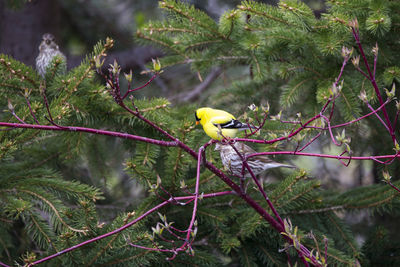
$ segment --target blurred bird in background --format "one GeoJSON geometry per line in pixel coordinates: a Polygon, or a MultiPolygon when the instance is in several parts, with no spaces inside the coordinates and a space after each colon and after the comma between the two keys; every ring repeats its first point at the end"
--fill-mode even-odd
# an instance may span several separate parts
{"type": "Polygon", "coordinates": [[[52,61],[55,56],[59,56],[63,61],[65,64],[64,68],[66,69],[66,58],[63,53],[59,50],[59,46],[56,44],[55,39],[53,35],[49,33],[47,33],[43,35],[41,44],[39,46],[39,54],[36,59],[36,68],[39,74],[44,78],[46,73],[46,70],[49,65],[52,61]]]}
{"type": "MultiPolygon", "coordinates": [[[[233,144],[227,144],[217,143],[214,150],[220,151],[220,155],[222,163],[224,167],[230,174],[235,176],[242,177],[242,159],[235,150],[232,146],[234,146],[238,152],[242,155],[243,159],[246,159],[247,156],[254,153],[258,153],[255,150],[241,142],[236,142],[233,144]]],[[[258,156],[251,157],[247,159],[247,164],[251,169],[255,176],[269,169],[274,168],[280,167],[291,168],[296,168],[295,166],[279,163],[272,160],[266,155],[256,155],[258,156]]],[[[247,168],[244,168],[244,177],[248,178],[252,176],[250,174],[247,169],[247,168]]]]}

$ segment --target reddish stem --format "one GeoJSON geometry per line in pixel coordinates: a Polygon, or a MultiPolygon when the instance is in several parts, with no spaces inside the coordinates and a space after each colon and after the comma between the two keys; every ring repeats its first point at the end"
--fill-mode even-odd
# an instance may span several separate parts
{"type": "MultiPolygon", "coordinates": [[[[384,101],[383,100],[377,84],[375,80],[375,77],[370,68],[365,54],[360,41],[359,35],[355,28],[353,26],[352,28],[352,32],[355,39],[360,52],[362,59],[363,57],[364,64],[367,70],[369,78],[368,78],[371,83],[373,86],[378,99],[381,105],[383,105],[384,101]]],[[[395,142],[396,138],[387,112],[385,107],[383,107],[382,111],[384,115],[387,125],[388,129],[389,127],[389,132],[392,138],[392,141],[395,142]]]]}
{"type": "Polygon", "coordinates": [[[320,132],[308,142],[300,149],[295,151],[298,152],[296,151],[300,152],[306,148],[311,144],[318,138],[319,138],[320,135],[321,137],[322,132],[320,132]]]}
{"type": "MultiPolygon", "coordinates": [[[[389,128],[383,120],[379,115],[379,114],[375,112],[376,117],[377,117],[382,124],[389,132],[390,134],[390,130],[389,128]]],[[[367,106],[370,110],[374,112],[375,111],[373,107],[366,101],[367,106]]]]}
{"type": "Polygon", "coordinates": [[[329,158],[333,159],[350,160],[350,159],[355,160],[368,160],[387,159],[400,158],[400,154],[397,153],[393,155],[370,156],[350,156],[334,155],[322,154],[314,153],[310,153],[291,151],[275,151],[273,152],[260,152],[251,154],[247,156],[248,158],[253,157],[259,155],[295,155],[312,157],[329,158]]]}
{"type": "Polygon", "coordinates": [[[335,128],[342,127],[352,124],[361,120],[372,115],[377,113],[380,110],[388,103],[391,101],[389,99],[378,108],[369,113],[354,120],[344,123],[332,126],[331,127],[331,128],[335,128]]]}
{"type": "Polygon", "coordinates": [[[358,71],[365,77],[369,80],[369,76],[363,71],[361,70],[359,66],[357,66],[355,67],[357,71],[358,71]]]}
{"type": "Polygon", "coordinates": [[[16,111],[12,110],[11,113],[20,123],[25,124],[25,122],[20,118],[19,117],[15,112],[16,111]]]}
{"type": "Polygon", "coordinates": [[[241,138],[237,138],[234,140],[239,141],[265,144],[270,144],[288,139],[289,139],[294,136],[300,132],[304,129],[307,128],[308,124],[312,123],[315,120],[321,117],[321,115],[319,114],[317,114],[302,125],[297,129],[287,136],[280,137],[272,140],[263,140],[253,139],[241,138]]]}
{"type": "Polygon", "coordinates": [[[328,130],[331,137],[332,142],[337,146],[341,146],[341,144],[337,143],[332,131],[332,129],[330,125],[330,120],[325,116],[321,114],[321,117],[327,122],[328,126],[328,130]]]}
{"type": "Polygon", "coordinates": [[[34,120],[37,124],[40,124],[37,119],[32,109],[29,99],[24,95],[24,97],[26,100],[30,113],[34,120]]]}
{"type": "MultiPolygon", "coordinates": [[[[378,55],[378,53],[377,50],[374,58],[373,73],[373,77],[376,77],[376,70],[378,55]]],[[[376,46],[374,46],[378,48],[378,44],[376,42],[376,46]]]]}
{"type": "MultiPolygon", "coordinates": [[[[258,140],[254,139],[238,138],[235,140],[239,141],[243,141],[256,143],[271,144],[276,142],[285,140],[289,139],[294,136],[300,132],[304,129],[308,127],[308,125],[317,119],[320,118],[328,107],[330,103],[336,99],[339,95],[335,96],[336,97],[330,96],[329,98],[322,108],[320,113],[316,115],[303,124],[301,122],[301,126],[298,129],[291,132],[288,136],[284,137],[277,138],[273,140],[258,140]]],[[[337,86],[338,83],[341,78],[342,75],[349,58],[345,57],[340,71],[338,76],[335,81],[334,86],[337,86]]],[[[330,116],[332,116],[333,111],[333,107],[330,114],[330,116]]]]}
{"type": "MultiPolygon", "coordinates": [[[[221,170],[217,168],[212,164],[206,161],[205,165],[208,169],[214,173],[229,186],[248,204],[268,222],[274,229],[280,233],[284,233],[285,231],[284,226],[279,223],[259,204],[249,196],[241,190],[241,188],[225,175],[221,170]]],[[[320,266],[320,265],[314,256],[310,257],[310,252],[304,245],[300,244],[299,252],[303,253],[303,255],[307,255],[315,266],[320,266]]],[[[295,241],[285,235],[281,236],[291,243],[295,241]]]]}
{"type": "MultiPolygon", "coordinates": [[[[262,194],[268,205],[271,209],[273,213],[283,227],[284,223],[279,214],[270,200],[266,193],[263,189],[261,185],[254,174],[247,162],[247,158],[244,157],[237,149],[234,145],[230,144],[230,145],[235,151],[240,158],[241,158],[242,164],[247,170],[251,176],[253,180],[257,186],[261,194],[262,194]]],[[[242,175],[244,175],[244,169],[242,169],[242,175]]]]}
{"type": "Polygon", "coordinates": [[[393,188],[400,193],[400,189],[393,184],[389,181],[386,182],[393,188]]]}
{"type": "Polygon", "coordinates": [[[197,167],[196,180],[194,197],[194,201],[192,217],[189,225],[186,237],[186,241],[181,247],[182,248],[183,248],[187,245],[189,245],[187,242],[189,242],[190,238],[190,236],[193,230],[192,230],[194,223],[196,219],[197,208],[198,202],[199,193],[200,177],[200,173],[202,158],[202,152],[203,148],[202,146],[199,150],[197,160],[197,167]]]}
{"type": "Polygon", "coordinates": [[[128,90],[124,95],[122,98],[123,101],[126,97],[127,97],[129,93],[139,90],[145,87],[151,83],[158,75],[158,73],[156,73],[151,77],[152,78],[143,85],[139,87],[132,89],[128,90]]]}
{"type": "Polygon", "coordinates": [[[42,130],[61,131],[81,132],[85,132],[95,134],[110,136],[127,139],[145,142],[157,145],[164,146],[178,146],[178,143],[173,141],[166,141],[158,140],[140,136],[132,135],[132,134],[116,132],[104,130],[82,127],[69,126],[65,126],[59,127],[61,126],[40,125],[32,124],[14,123],[0,122],[0,127],[23,128],[42,130]]]}

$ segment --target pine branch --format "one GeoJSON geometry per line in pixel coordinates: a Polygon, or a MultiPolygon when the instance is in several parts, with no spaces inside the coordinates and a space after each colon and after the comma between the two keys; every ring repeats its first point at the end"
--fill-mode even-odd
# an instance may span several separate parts
{"type": "MultiPolygon", "coordinates": [[[[124,230],[128,228],[142,220],[150,214],[158,210],[166,205],[170,204],[170,201],[165,201],[150,209],[132,221],[126,224],[119,228],[105,234],[96,237],[76,245],[60,251],[55,254],[45,257],[32,263],[28,264],[28,267],[42,263],[69,252],[91,243],[119,233],[124,230]]],[[[219,193],[204,194],[202,197],[205,198],[211,198],[219,196],[223,196],[232,193],[230,192],[221,192],[219,193]]],[[[184,197],[176,197],[176,201],[189,200],[193,201],[197,197],[193,196],[186,196],[184,197]]]]}

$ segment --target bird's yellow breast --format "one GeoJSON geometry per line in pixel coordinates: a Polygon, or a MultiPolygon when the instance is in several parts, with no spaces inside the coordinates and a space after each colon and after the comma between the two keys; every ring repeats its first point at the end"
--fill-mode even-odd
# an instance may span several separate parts
{"type": "Polygon", "coordinates": [[[238,130],[236,129],[220,129],[210,122],[203,124],[203,128],[206,134],[213,139],[221,141],[223,138],[224,137],[235,138],[237,134],[238,130]]]}
{"type": "Polygon", "coordinates": [[[220,124],[225,124],[236,118],[233,115],[225,111],[221,110],[205,107],[197,109],[195,114],[196,118],[203,127],[205,133],[213,139],[217,140],[221,140],[224,138],[221,136],[235,138],[238,131],[237,129],[219,129],[217,125],[220,124]]]}

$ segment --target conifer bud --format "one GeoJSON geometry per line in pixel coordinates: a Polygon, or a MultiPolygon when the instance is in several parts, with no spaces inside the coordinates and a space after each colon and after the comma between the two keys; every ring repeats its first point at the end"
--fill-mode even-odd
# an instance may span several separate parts
{"type": "Polygon", "coordinates": [[[378,45],[376,42],[376,45],[372,48],[372,52],[376,57],[378,55],[379,47],[378,49],[378,45]]]}
{"type": "Polygon", "coordinates": [[[153,69],[155,72],[159,72],[161,69],[161,64],[159,60],[160,59],[152,59],[153,65],[153,69]]]}
{"type": "Polygon", "coordinates": [[[111,38],[107,37],[106,40],[106,42],[104,46],[107,50],[112,48],[114,45],[114,40],[111,38]]]}
{"type": "Polygon", "coordinates": [[[24,260],[25,263],[27,263],[27,265],[31,265],[29,264],[34,262],[35,260],[36,262],[36,254],[32,252],[31,253],[27,253],[23,260],[24,260]]]}
{"type": "Polygon", "coordinates": [[[353,52],[353,48],[350,49],[344,46],[342,48],[341,55],[342,53],[342,57],[347,58],[349,58],[353,52]]]}
{"type": "Polygon", "coordinates": [[[166,222],[166,216],[158,212],[158,215],[160,219],[162,222],[166,222]]]}
{"type": "Polygon", "coordinates": [[[128,82],[129,83],[133,82],[132,81],[132,71],[131,69],[129,73],[124,73],[124,75],[126,79],[128,82]]]}
{"type": "Polygon", "coordinates": [[[27,88],[24,89],[24,94],[25,98],[28,98],[30,94],[31,91],[27,88]]]}
{"type": "Polygon", "coordinates": [[[362,90],[360,93],[359,97],[365,104],[367,101],[367,95],[365,90],[362,90]]]}
{"type": "Polygon", "coordinates": [[[266,113],[268,113],[270,109],[270,105],[268,101],[265,107],[262,105],[261,106],[262,110],[266,113]]]}
{"type": "Polygon", "coordinates": [[[382,172],[383,178],[383,180],[388,183],[389,182],[391,181],[391,177],[388,171],[384,171],[382,172]]]}
{"type": "Polygon", "coordinates": [[[397,141],[396,139],[395,142],[395,147],[393,149],[397,154],[400,150],[400,146],[398,142],[397,141]]]}
{"type": "Polygon", "coordinates": [[[98,222],[96,227],[100,229],[102,229],[104,227],[105,223],[103,221],[102,223],[98,222]]]}
{"type": "Polygon", "coordinates": [[[333,96],[334,97],[338,95],[339,91],[339,90],[338,86],[334,83],[330,89],[330,93],[332,97],[333,96]]]}
{"type": "Polygon", "coordinates": [[[352,58],[352,63],[357,69],[359,66],[360,56],[359,55],[357,56],[352,58]]]}
{"type": "Polygon", "coordinates": [[[280,121],[281,119],[282,111],[280,111],[277,115],[273,116],[271,116],[271,120],[275,120],[280,121]]]}
{"type": "Polygon", "coordinates": [[[235,10],[231,11],[227,18],[230,19],[234,18],[237,14],[237,12],[238,11],[235,10]]]}
{"type": "Polygon", "coordinates": [[[358,29],[359,27],[358,21],[356,17],[355,19],[350,21],[349,24],[349,26],[355,29],[358,29]]]}
{"type": "Polygon", "coordinates": [[[161,235],[163,231],[163,227],[162,229],[158,223],[157,223],[156,227],[150,227],[152,228],[153,234],[160,235],[161,235]]]}
{"type": "Polygon", "coordinates": [[[390,92],[388,89],[384,88],[386,94],[389,99],[393,99],[395,96],[395,88],[396,90],[394,82],[391,90],[390,92]]]}
{"type": "Polygon", "coordinates": [[[96,69],[100,69],[102,67],[104,63],[104,59],[102,60],[101,61],[101,57],[102,56],[98,55],[94,57],[95,67],[96,69]]]}
{"type": "Polygon", "coordinates": [[[114,76],[118,76],[120,72],[121,69],[116,60],[115,59],[113,64],[110,64],[109,72],[110,71],[112,72],[114,76]]]}
{"type": "Polygon", "coordinates": [[[184,180],[181,180],[180,183],[180,189],[183,189],[187,187],[184,180]]]}
{"type": "Polygon", "coordinates": [[[339,132],[336,136],[337,141],[338,139],[338,142],[343,142],[343,141],[345,138],[345,130],[344,128],[341,134],[339,132]]]}
{"type": "Polygon", "coordinates": [[[198,230],[198,227],[195,227],[193,231],[191,233],[192,237],[195,238],[197,234],[198,230]]]}
{"type": "Polygon", "coordinates": [[[284,221],[284,225],[285,233],[291,233],[292,229],[292,224],[290,219],[285,218],[284,221]]]}
{"type": "Polygon", "coordinates": [[[8,108],[13,114],[14,112],[14,108],[13,104],[12,104],[10,99],[8,99],[8,108]]]}

